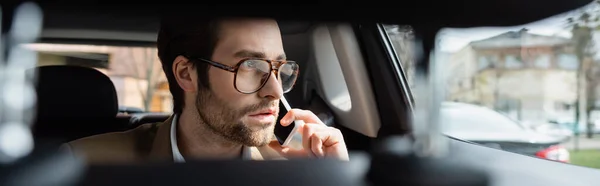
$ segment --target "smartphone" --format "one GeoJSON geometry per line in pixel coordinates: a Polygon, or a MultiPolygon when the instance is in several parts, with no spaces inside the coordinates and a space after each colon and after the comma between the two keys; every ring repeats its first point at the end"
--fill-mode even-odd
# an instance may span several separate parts
{"type": "Polygon", "coordinates": [[[283,105],[284,110],[280,109],[280,111],[274,131],[276,137],[281,146],[285,147],[288,146],[294,135],[298,129],[298,126],[303,125],[303,121],[301,120],[296,120],[289,125],[285,127],[281,125],[280,121],[287,113],[291,108],[285,97],[282,96],[280,100],[280,107],[281,109],[283,105]]]}

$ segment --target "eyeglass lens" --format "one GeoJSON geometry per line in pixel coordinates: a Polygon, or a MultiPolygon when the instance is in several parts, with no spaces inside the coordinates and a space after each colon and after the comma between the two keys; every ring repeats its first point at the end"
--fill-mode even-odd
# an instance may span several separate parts
{"type": "MultiPolygon", "coordinates": [[[[253,60],[247,60],[241,63],[237,71],[236,78],[236,88],[241,92],[254,92],[261,88],[266,83],[271,72],[270,63],[266,61],[262,60],[253,60]]],[[[278,71],[277,78],[282,87],[284,93],[289,92],[292,88],[297,78],[298,64],[292,61],[290,61],[285,63],[280,66],[278,71]]]]}

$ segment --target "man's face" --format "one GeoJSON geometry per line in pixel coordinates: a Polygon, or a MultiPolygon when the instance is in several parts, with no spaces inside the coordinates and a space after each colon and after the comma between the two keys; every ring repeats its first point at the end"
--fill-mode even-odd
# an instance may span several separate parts
{"type": "MultiPolygon", "coordinates": [[[[210,90],[200,90],[196,98],[196,105],[199,115],[206,123],[211,130],[229,140],[248,146],[262,146],[270,142],[278,114],[279,108],[279,99],[282,94],[282,88],[275,75],[271,74],[270,78],[262,89],[255,93],[249,94],[244,94],[237,91],[234,86],[234,80],[235,74],[218,68],[210,67],[208,73],[210,90]]],[[[248,20],[233,20],[222,22],[218,40],[211,60],[217,62],[231,66],[234,66],[244,58],[259,58],[273,60],[280,60],[285,58],[281,35],[277,23],[273,20],[248,20]]]]}

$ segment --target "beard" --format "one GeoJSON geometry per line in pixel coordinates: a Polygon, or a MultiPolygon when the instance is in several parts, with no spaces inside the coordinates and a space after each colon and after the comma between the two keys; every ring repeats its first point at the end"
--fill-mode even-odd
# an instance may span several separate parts
{"type": "MultiPolygon", "coordinates": [[[[227,102],[218,98],[210,89],[206,89],[199,92],[196,98],[195,105],[197,109],[198,115],[206,127],[214,133],[233,143],[240,144],[247,146],[253,146],[258,147],[267,145],[272,139],[274,128],[276,121],[274,122],[259,128],[251,127],[247,124],[243,123],[242,118],[248,114],[265,108],[278,107],[278,102],[271,99],[263,99],[260,103],[239,108],[232,108],[228,106],[227,102]]],[[[274,117],[277,118],[277,113],[274,117]]]]}

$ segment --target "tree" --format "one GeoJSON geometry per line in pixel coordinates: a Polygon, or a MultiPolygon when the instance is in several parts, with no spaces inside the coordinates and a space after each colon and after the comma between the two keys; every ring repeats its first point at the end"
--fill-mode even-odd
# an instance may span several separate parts
{"type": "Polygon", "coordinates": [[[131,47],[126,49],[128,53],[128,59],[132,60],[129,62],[125,62],[129,65],[129,70],[134,77],[137,81],[137,88],[140,92],[141,97],[144,107],[144,111],[150,111],[153,98],[156,90],[160,82],[164,81],[164,75],[159,61],[157,58],[157,54],[156,49],[152,48],[131,47]]]}
{"type": "Polygon", "coordinates": [[[571,40],[573,45],[574,51],[579,63],[579,68],[577,72],[577,103],[578,107],[576,110],[576,124],[579,124],[582,113],[586,118],[586,131],[588,138],[591,138],[593,134],[592,128],[593,124],[590,117],[595,105],[597,96],[596,93],[596,88],[600,83],[600,65],[595,61],[594,56],[596,53],[593,38],[593,32],[599,30],[600,16],[600,1],[596,0],[593,4],[581,10],[571,17],[566,20],[571,30],[572,36],[571,40]],[[585,110],[585,114],[581,112],[585,110]]]}
{"type": "Polygon", "coordinates": [[[407,80],[410,88],[412,89],[414,84],[413,82],[413,78],[415,75],[415,65],[414,46],[414,42],[415,36],[412,27],[405,25],[386,25],[385,28],[391,41],[396,53],[402,65],[403,70],[406,72],[407,80]]]}

